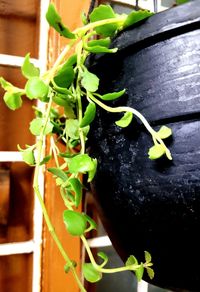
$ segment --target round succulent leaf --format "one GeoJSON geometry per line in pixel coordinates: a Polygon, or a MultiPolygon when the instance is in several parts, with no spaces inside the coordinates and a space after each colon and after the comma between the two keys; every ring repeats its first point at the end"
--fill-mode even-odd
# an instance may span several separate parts
{"type": "Polygon", "coordinates": [[[11,83],[7,81],[2,77],[0,77],[0,84],[2,88],[6,91],[12,91],[13,86],[14,87],[11,83]]]}
{"type": "Polygon", "coordinates": [[[176,0],[176,4],[179,5],[189,2],[191,0],[176,0]]]}
{"type": "Polygon", "coordinates": [[[131,257],[130,255],[125,264],[127,266],[135,265],[138,265],[138,262],[135,256],[131,255],[131,257]]]}
{"type": "Polygon", "coordinates": [[[22,155],[23,161],[27,164],[31,166],[34,166],[35,164],[35,159],[33,149],[27,148],[29,149],[27,149],[23,151],[22,150],[22,155]]]}
{"type": "Polygon", "coordinates": [[[50,155],[48,155],[44,157],[40,163],[40,165],[46,164],[47,163],[51,160],[52,156],[50,155]]]}
{"type": "Polygon", "coordinates": [[[94,166],[94,164],[92,158],[87,154],[80,154],[74,157],[73,157],[69,163],[69,171],[72,173],[84,173],[93,170],[94,166]]]}
{"type": "Polygon", "coordinates": [[[48,101],[48,98],[49,86],[42,81],[39,77],[31,77],[27,82],[25,86],[25,91],[28,98],[32,100],[33,99],[39,99],[42,101],[48,101]]]}
{"type": "MultiPolygon", "coordinates": [[[[99,5],[98,7],[93,10],[89,17],[91,22],[95,22],[101,20],[114,18],[117,16],[110,5],[99,5]]],[[[106,37],[113,36],[118,28],[118,24],[114,23],[112,24],[107,24],[99,26],[95,28],[96,32],[101,35],[106,37]]]]}
{"type": "Polygon", "coordinates": [[[165,153],[166,152],[164,147],[162,145],[158,144],[157,144],[153,146],[149,149],[148,154],[150,159],[153,160],[157,159],[163,156],[165,153]]]}
{"type": "Polygon", "coordinates": [[[73,81],[75,76],[73,67],[72,66],[72,65],[67,62],[66,62],[57,73],[55,77],[54,76],[54,81],[57,86],[61,88],[69,88],[73,81]]]}
{"type": "Polygon", "coordinates": [[[23,64],[21,68],[22,73],[27,79],[37,76],[37,78],[40,74],[40,70],[36,67],[30,62],[30,53],[28,53],[25,57],[23,64]]]}
{"type": "Polygon", "coordinates": [[[89,102],[89,103],[84,113],[84,115],[81,121],[80,126],[82,128],[87,126],[94,120],[96,113],[96,104],[92,102],[89,102]]]}
{"type": "Polygon", "coordinates": [[[67,182],[65,181],[69,178],[68,177],[65,171],[61,169],[56,167],[54,167],[46,169],[51,173],[57,177],[59,177],[63,182],[67,182]]]}
{"type": "Polygon", "coordinates": [[[130,112],[126,112],[121,119],[115,122],[116,125],[122,127],[122,128],[126,127],[131,123],[133,116],[134,115],[130,112]]]}
{"type": "Polygon", "coordinates": [[[143,277],[144,271],[144,267],[142,263],[141,264],[141,265],[135,272],[136,277],[138,281],[141,281],[143,277]]]}
{"type": "Polygon", "coordinates": [[[74,236],[79,236],[83,235],[87,227],[87,221],[84,215],[80,213],[70,210],[65,210],[63,213],[63,219],[66,227],[69,233],[74,236]]]}
{"type": "Polygon", "coordinates": [[[85,279],[89,282],[94,283],[100,281],[102,278],[102,273],[98,271],[93,267],[92,263],[84,263],[83,266],[83,274],[85,279]]]}
{"type": "Polygon", "coordinates": [[[92,53],[97,53],[95,54],[104,53],[115,53],[117,52],[118,48],[109,49],[109,48],[102,46],[94,46],[90,47],[88,46],[83,47],[88,51],[92,53]]]}
{"type": "Polygon", "coordinates": [[[81,201],[82,197],[82,185],[79,179],[77,178],[72,178],[68,179],[68,182],[71,187],[72,191],[74,191],[75,195],[75,206],[78,207],[81,201]]]}
{"type": "MultiPolygon", "coordinates": [[[[38,136],[42,133],[40,132],[43,131],[44,126],[45,122],[43,118],[37,118],[33,119],[30,123],[30,127],[29,128],[32,134],[38,136]]],[[[54,125],[49,121],[48,121],[44,130],[44,135],[46,135],[52,132],[54,125]]]]}
{"type": "Polygon", "coordinates": [[[76,119],[67,119],[65,123],[65,127],[66,135],[70,138],[75,139],[79,139],[79,121],[76,119]]]}
{"type": "Polygon", "coordinates": [[[122,96],[122,94],[123,96],[126,90],[124,88],[123,90],[116,92],[108,93],[103,95],[99,95],[99,97],[103,100],[108,100],[106,101],[114,100],[122,96]]]}
{"type": "Polygon", "coordinates": [[[88,172],[88,182],[91,182],[93,179],[96,173],[97,167],[97,162],[98,164],[97,159],[92,159],[92,162],[93,166],[88,172]]]}
{"type": "Polygon", "coordinates": [[[152,259],[151,255],[148,251],[144,251],[145,259],[146,263],[150,263],[152,259]]]}
{"type": "Polygon", "coordinates": [[[111,39],[108,37],[109,38],[105,38],[94,40],[89,41],[87,44],[89,47],[94,47],[99,46],[108,48],[109,47],[111,43],[111,39]]]}
{"type": "Polygon", "coordinates": [[[171,136],[172,135],[172,131],[171,128],[170,128],[166,126],[162,126],[157,133],[161,139],[165,139],[171,136]]]}
{"type": "Polygon", "coordinates": [[[9,109],[14,110],[15,110],[21,107],[22,106],[22,102],[21,93],[7,92],[6,92],[3,97],[4,101],[9,109]]]}
{"type": "Polygon", "coordinates": [[[70,31],[63,23],[61,17],[56,10],[55,6],[51,3],[50,3],[46,14],[46,18],[50,26],[52,26],[60,35],[65,37],[71,39],[75,38],[75,35],[71,32],[70,31]]]}
{"type": "Polygon", "coordinates": [[[85,70],[82,75],[81,85],[82,85],[84,89],[90,92],[94,92],[98,90],[99,83],[99,79],[96,75],[92,73],[87,70],[85,70]]]}
{"type": "Polygon", "coordinates": [[[149,17],[155,13],[153,13],[147,10],[141,10],[135,11],[135,10],[131,12],[127,17],[124,23],[123,28],[126,28],[140,21],[149,17]]]}
{"type": "Polygon", "coordinates": [[[152,268],[148,267],[146,269],[148,275],[151,280],[153,279],[155,274],[154,275],[154,270],[152,268]]]}

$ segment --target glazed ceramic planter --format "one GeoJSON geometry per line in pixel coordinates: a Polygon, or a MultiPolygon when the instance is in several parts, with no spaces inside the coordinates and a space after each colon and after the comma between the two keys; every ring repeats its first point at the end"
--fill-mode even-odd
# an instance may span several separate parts
{"type": "Polygon", "coordinates": [[[108,104],[113,106],[126,105],[133,107],[140,111],[151,123],[156,130],[164,124],[172,128],[174,136],[166,142],[173,156],[173,160],[169,161],[165,158],[155,161],[148,160],[148,150],[152,145],[151,137],[137,119],[127,128],[123,129],[116,126],[114,122],[120,118],[120,114],[108,114],[102,110],[98,110],[97,117],[91,129],[91,154],[99,160],[98,169],[92,187],[103,223],[119,255],[125,260],[132,253],[142,261],[145,249],[152,254],[155,273],[153,284],[175,290],[181,290],[200,291],[200,274],[199,270],[200,254],[200,240],[199,236],[200,228],[200,0],[179,6],[155,15],[144,22],[120,34],[113,42],[113,47],[117,46],[119,50],[117,54],[101,56],[96,59],[92,68],[102,80],[101,87],[102,93],[120,90],[126,88],[126,95],[118,100],[108,104]]]}

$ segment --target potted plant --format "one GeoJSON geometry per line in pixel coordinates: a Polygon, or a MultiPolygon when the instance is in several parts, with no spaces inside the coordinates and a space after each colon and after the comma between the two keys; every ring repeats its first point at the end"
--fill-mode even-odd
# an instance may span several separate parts
{"type": "MultiPolygon", "coordinates": [[[[149,18],[143,25],[143,20],[152,15],[147,11],[133,11],[128,16],[115,14],[110,6],[101,5],[93,10],[88,19],[82,15],[84,25],[72,32],[64,25],[54,6],[50,4],[46,16],[49,23],[55,30],[70,41],[53,66],[41,76],[39,70],[31,63],[29,54],[26,55],[22,68],[22,74],[28,79],[24,89],[17,88],[1,77],[0,82],[5,91],[4,100],[11,110],[15,110],[22,106],[22,96],[46,103],[46,108],[42,110],[35,108],[36,118],[30,122],[30,132],[37,137],[36,143],[23,149],[18,146],[26,163],[35,168],[33,187],[41,205],[46,223],[66,263],[64,271],[73,273],[81,291],[85,291],[76,271],[76,263],[68,257],[53,227],[38,187],[39,170],[46,165],[46,170],[54,175],[56,184],[60,187],[60,193],[66,207],[62,220],[70,234],[81,238],[91,262],[83,264],[83,273],[87,281],[95,282],[101,279],[102,274],[130,270],[135,272],[139,281],[142,277],[145,268],[151,280],[154,276],[150,253],[153,253],[156,271],[155,283],[163,286],[188,289],[188,281],[176,281],[169,269],[184,271],[182,263],[187,262],[185,246],[185,242],[189,243],[189,239],[184,241],[179,252],[179,246],[167,249],[165,241],[170,244],[171,236],[176,236],[175,232],[169,233],[175,219],[171,213],[166,219],[162,217],[161,193],[165,181],[155,179],[166,176],[168,184],[171,177],[172,155],[163,140],[172,136],[171,126],[161,126],[160,122],[165,119],[169,123],[175,107],[171,110],[168,103],[159,100],[160,108],[155,110],[155,95],[149,94],[147,105],[143,103],[144,96],[134,91],[152,80],[146,75],[141,79],[140,71],[127,76],[123,75],[125,68],[120,66],[127,63],[126,72],[138,68],[136,63],[126,62],[123,50],[128,57],[139,54],[142,45],[147,50],[160,38],[166,42],[169,31],[166,24],[170,23],[173,33],[184,27],[185,32],[189,29],[188,17],[193,28],[197,26],[197,19],[186,11],[199,5],[199,0],[173,9],[169,20],[167,12],[149,18]],[[82,198],[82,192],[90,183],[97,199],[104,224],[119,253],[125,262],[124,267],[109,269],[105,268],[109,257],[103,252],[98,253],[100,263],[95,260],[88,245],[85,234],[96,227],[96,223],[87,214],[76,212],[82,198]],[[44,138],[51,135],[51,154],[43,154],[44,138]],[[139,262],[133,254],[135,249],[137,257],[141,260],[141,250],[145,255],[145,262],[139,262]],[[180,23],[173,26],[171,17],[180,16],[180,23]],[[138,88],[134,89],[132,82],[133,77],[140,80],[138,88]],[[56,167],[48,168],[48,161],[55,158],[56,167]],[[152,224],[150,215],[156,211],[158,215],[152,216],[153,222],[161,220],[161,224],[152,224]],[[65,144],[65,152],[59,150],[59,141],[65,144]],[[111,44],[111,38],[124,29],[127,31],[119,34],[111,44]],[[136,118],[141,124],[133,126],[132,120],[136,118]],[[159,129],[154,130],[145,116],[159,129]],[[67,58],[68,53],[75,47],[75,53],[67,58]],[[173,257],[178,254],[179,263],[173,261],[173,257]],[[186,27],[180,24],[185,16],[186,27]],[[109,112],[104,115],[97,107],[109,112]],[[162,110],[171,114],[162,116],[162,110]],[[128,182],[127,177],[131,177],[133,185],[128,182]],[[167,233],[170,239],[166,241],[167,236],[159,236],[167,233]],[[124,189],[128,185],[129,195],[124,189]],[[165,228],[170,227],[161,234],[164,225],[165,228]],[[129,156],[125,154],[124,149],[128,150],[129,156]],[[115,222],[119,224],[119,234],[115,222]],[[150,161],[162,158],[158,162],[150,161]],[[86,179],[81,180],[82,173],[86,179]],[[133,209],[127,207],[129,202],[133,209]],[[118,105],[123,101],[125,106],[118,105]],[[136,28],[128,28],[136,24],[136,28]],[[145,132],[150,132],[151,138],[145,132]],[[145,156],[147,152],[150,160],[145,156]],[[127,98],[132,95],[132,100],[127,98]],[[120,174],[119,179],[115,174],[120,174]],[[124,161],[128,162],[128,168],[124,161]],[[158,28],[154,27],[157,22],[158,28]],[[169,221],[171,215],[173,220],[169,221]],[[130,169],[134,169],[133,174],[130,169]],[[94,53],[97,57],[93,58],[94,53]]],[[[136,58],[142,61],[143,68],[149,73],[148,63],[144,63],[147,59],[136,58]]],[[[196,280],[190,287],[195,290],[198,285],[197,273],[193,273],[196,280]]],[[[171,200],[167,198],[163,205],[172,210],[171,200]]],[[[154,74],[159,80],[164,75],[158,69],[154,74]]],[[[176,127],[174,141],[171,146],[176,145],[176,127]]],[[[167,197],[167,186],[164,190],[164,198],[167,197]]],[[[193,14],[200,15],[197,8],[193,14]]],[[[192,183],[192,194],[194,191],[194,183],[192,183]]],[[[170,192],[174,190],[173,183],[170,192]]],[[[187,271],[190,280],[191,273],[187,271]]],[[[180,189],[178,195],[182,194],[180,189]]]]}

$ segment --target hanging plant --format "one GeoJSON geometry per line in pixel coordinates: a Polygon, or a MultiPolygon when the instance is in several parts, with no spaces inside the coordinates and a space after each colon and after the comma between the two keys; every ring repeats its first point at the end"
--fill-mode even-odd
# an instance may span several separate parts
{"type": "Polygon", "coordinates": [[[97,253],[102,264],[97,263],[92,253],[85,236],[90,231],[97,228],[96,223],[87,214],[78,212],[78,208],[82,201],[82,197],[85,187],[81,178],[83,174],[89,183],[93,180],[98,164],[98,160],[87,153],[87,142],[90,125],[96,117],[96,107],[100,107],[111,114],[122,113],[123,117],[115,122],[118,127],[128,127],[134,117],[141,121],[150,135],[147,139],[152,139],[152,146],[147,153],[152,161],[165,155],[170,161],[172,157],[170,151],[162,141],[173,134],[170,128],[163,126],[157,131],[153,129],[143,115],[135,109],[127,106],[121,106],[113,107],[109,106],[109,102],[121,98],[125,93],[127,88],[122,88],[118,91],[101,94],[98,90],[100,81],[98,76],[91,72],[86,65],[86,60],[90,54],[114,54],[119,49],[110,47],[111,43],[111,38],[121,31],[153,14],[147,10],[132,11],[129,15],[115,13],[110,6],[101,5],[93,10],[88,19],[83,13],[82,18],[83,26],[71,32],[65,25],[53,4],[50,4],[46,15],[47,22],[62,36],[70,40],[52,67],[43,74],[30,61],[30,54],[26,54],[21,70],[27,81],[23,89],[16,87],[1,77],[0,82],[5,92],[3,99],[8,107],[12,110],[16,110],[22,106],[24,98],[45,103],[45,108],[41,109],[34,106],[35,117],[30,123],[29,129],[36,141],[34,145],[27,145],[24,149],[18,144],[18,148],[22,155],[24,162],[35,168],[33,184],[34,191],[40,203],[46,223],[51,234],[66,263],[65,268],[65,273],[72,272],[78,284],[81,291],[86,291],[78,276],[76,269],[76,263],[70,259],[63,247],[55,231],[40,192],[39,185],[39,174],[41,169],[50,172],[55,179],[55,183],[60,189],[60,194],[66,208],[61,219],[69,233],[80,238],[86,249],[90,262],[83,264],[83,273],[86,280],[90,282],[99,281],[104,273],[114,273],[122,271],[134,271],[138,280],[142,280],[144,269],[152,280],[154,276],[152,265],[150,251],[144,251],[144,262],[138,262],[134,255],[130,255],[124,266],[111,269],[106,267],[108,256],[102,252],[97,253]],[[51,144],[49,153],[44,153],[44,141],[49,136],[51,144]],[[48,163],[52,158],[55,162],[55,167],[48,168],[48,163]],[[65,152],[59,149],[59,141],[65,144],[65,152]],[[73,50],[75,53],[67,57],[73,50]]]}

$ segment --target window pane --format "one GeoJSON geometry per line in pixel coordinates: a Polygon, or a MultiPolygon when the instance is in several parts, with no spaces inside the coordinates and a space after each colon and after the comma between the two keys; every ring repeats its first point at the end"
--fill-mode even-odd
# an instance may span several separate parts
{"type": "Polygon", "coordinates": [[[10,256],[4,256],[0,257],[0,291],[5,292],[31,292],[32,290],[32,255],[14,255],[10,256]]]}
{"type": "MultiPolygon", "coordinates": [[[[9,189],[4,192],[9,191],[9,201],[7,221],[5,224],[0,224],[0,243],[15,242],[25,241],[31,239],[33,231],[32,232],[33,202],[33,196],[32,183],[33,169],[22,162],[7,164],[0,164],[1,171],[2,175],[0,179],[1,181],[1,185],[4,186],[3,180],[7,180],[10,184],[9,189]],[[3,169],[7,170],[7,172],[5,171],[3,175],[3,169]]],[[[5,182],[5,188],[7,187],[5,182]]]]}

